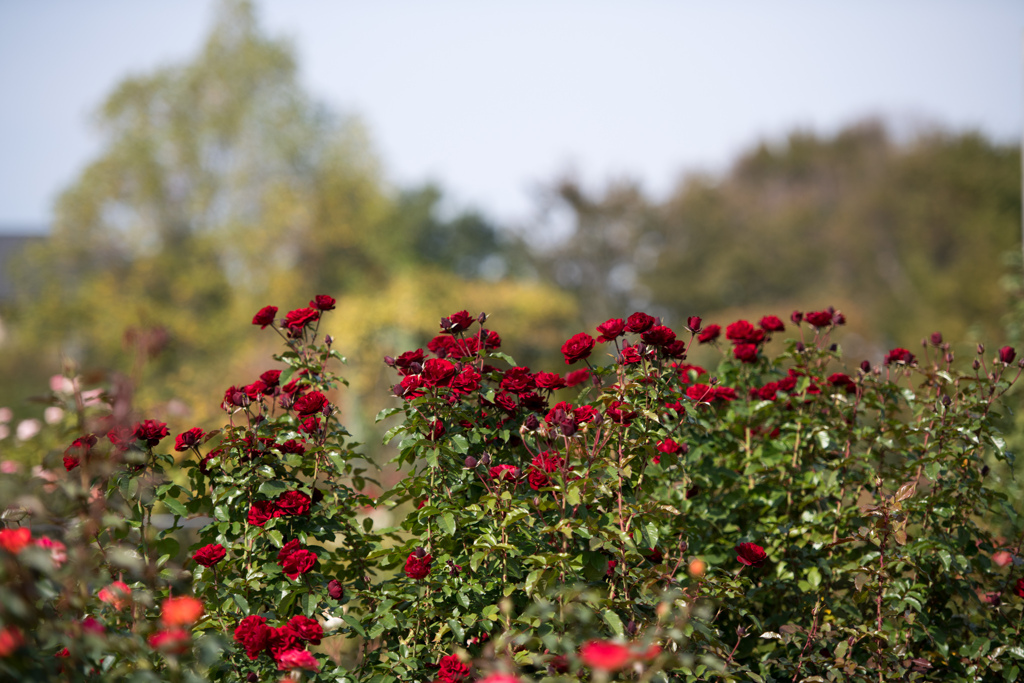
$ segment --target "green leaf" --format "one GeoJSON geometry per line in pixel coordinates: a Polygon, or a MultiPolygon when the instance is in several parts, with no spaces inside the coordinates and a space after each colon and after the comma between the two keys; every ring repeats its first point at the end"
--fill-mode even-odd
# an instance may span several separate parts
{"type": "Polygon", "coordinates": [[[624,636],[624,627],[620,618],[615,611],[609,609],[602,612],[602,617],[605,622],[619,638],[624,636]]]}
{"type": "Polygon", "coordinates": [[[174,514],[180,517],[187,517],[188,513],[184,505],[174,498],[167,498],[162,500],[165,506],[174,514]]]}
{"type": "Polygon", "coordinates": [[[448,536],[454,536],[456,529],[456,525],[454,517],[452,513],[448,512],[442,515],[439,519],[439,523],[440,525],[448,536]]]}
{"type": "Polygon", "coordinates": [[[265,481],[259,485],[258,492],[269,497],[275,497],[289,490],[289,486],[284,481],[265,481]]]}
{"type": "Polygon", "coordinates": [[[457,453],[463,455],[467,454],[469,450],[469,444],[465,436],[461,434],[457,434],[450,438],[451,448],[457,453]]]}

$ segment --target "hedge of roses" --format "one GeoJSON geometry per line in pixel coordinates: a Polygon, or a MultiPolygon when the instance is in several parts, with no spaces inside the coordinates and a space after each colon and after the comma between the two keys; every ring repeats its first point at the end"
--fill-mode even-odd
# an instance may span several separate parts
{"type": "Polygon", "coordinates": [[[572,335],[562,346],[563,372],[525,368],[505,354],[486,317],[462,311],[442,319],[438,335],[422,348],[388,357],[401,406],[381,411],[380,420],[402,417],[387,433],[405,477],[377,498],[331,397],[343,382],[330,365],[343,360],[319,326],[336,302],[323,294],[282,316],[273,305],[256,312],[252,323],[279,334],[285,349],[261,375],[228,388],[220,399],[229,421],[221,430],[188,429],[174,437],[158,419],[132,419],[117,389],[85,399],[80,387],[54,397],[72,417],[65,448],[31,476],[10,474],[0,545],[0,675],[14,679],[207,680],[489,681],[602,680],[1016,680],[1024,655],[1020,640],[1024,602],[1021,521],[1006,484],[1013,462],[995,428],[999,400],[1022,372],[1010,346],[989,357],[981,346],[967,370],[958,370],[950,346],[934,333],[917,353],[895,347],[878,366],[845,367],[832,334],[846,319],[831,309],[715,325],[692,316],[679,331],[642,312],[572,335]],[[710,370],[687,361],[696,344],[720,349],[721,361],[710,370]],[[373,509],[400,514],[398,527],[374,529],[373,509]],[[158,530],[153,511],[168,513],[173,523],[158,530]],[[327,655],[326,638],[344,640],[327,655]]]}

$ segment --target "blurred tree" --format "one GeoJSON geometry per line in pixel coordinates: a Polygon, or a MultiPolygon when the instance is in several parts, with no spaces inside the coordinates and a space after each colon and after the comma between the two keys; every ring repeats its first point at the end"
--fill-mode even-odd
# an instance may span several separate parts
{"type": "MultiPolygon", "coordinates": [[[[58,355],[69,357],[81,367],[117,370],[132,377],[144,405],[179,397],[168,409],[196,408],[189,420],[211,415],[226,385],[253,382],[275,341],[253,333],[248,321],[263,304],[300,307],[315,293],[329,293],[340,299],[372,296],[384,310],[387,296],[399,295],[391,280],[428,278],[434,291],[446,291],[446,309],[417,296],[434,321],[459,309],[460,292],[475,302],[482,289],[464,278],[497,277],[512,269],[494,227],[474,212],[439,218],[440,191],[431,187],[397,193],[387,186],[360,122],[328,111],[301,89],[291,47],[261,34],[250,1],[226,0],[218,5],[216,21],[204,46],[193,62],[126,79],[108,98],[98,117],[105,139],[101,154],[59,198],[52,234],[19,275],[20,293],[4,363],[59,370],[58,355]]],[[[565,310],[565,300],[549,293],[531,294],[533,309],[520,309],[508,323],[522,330],[522,337],[551,310],[565,310]]],[[[348,341],[383,342],[358,330],[380,324],[362,307],[363,318],[345,320],[348,341]]],[[[343,348],[356,361],[376,364],[394,347],[343,348]]],[[[0,405],[18,400],[9,386],[0,391],[0,405]]],[[[358,384],[352,393],[372,391],[367,384],[358,384]]]]}
{"type": "Polygon", "coordinates": [[[594,317],[621,315],[645,306],[678,324],[688,315],[787,313],[790,307],[822,307],[833,304],[846,311],[853,330],[876,346],[871,352],[896,341],[905,344],[938,329],[954,340],[976,337],[1003,339],[1001,319],[1009,300],[1000,283],[1004,253],[1019,248],[1020,196],[1018,147],[993,143],[976,134],[926,133],[904,143],[894,142],[882,123],[864,122],[827,137],[798,131],[779,143],[763,143],[741,157],[723,177],[690,176],[664,202],[652,202],[631,186],[616,183],[599,196],[584,196],[575,184],[558,183],[555,191],[572,214],[575,230],[564,244],[536,257],[555,282],[572,287],[594,317]]]}

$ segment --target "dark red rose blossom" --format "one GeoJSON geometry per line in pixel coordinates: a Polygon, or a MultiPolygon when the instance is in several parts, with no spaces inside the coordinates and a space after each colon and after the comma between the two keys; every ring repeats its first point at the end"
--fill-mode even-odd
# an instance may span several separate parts
{"type": "Polygon", "coordinates": [[[341,600],[344,595],[344,588],[340,581],[333,579],[327,584],[328,595],[335,600],[341,600]]]}
{"type": "Polygon", "coordinates": [[[455,364],[447,360],[441,359],[428,359],[423,365],[421,377],[425,385],[429,387],[448,387],[456,374],[457,368],[455,364]]]}
{"type": "Polygon", "coordinates": [[[432,559],[431,554],[425,554],[421,557],[418,557],[416,552],[412,552],[408,557],[404,567],[404,572],[407,577],[416,580],[421,580],[430,574],[432,559]]]}
{"type": "Polygon", "coordinates": [[[664,346],[663,351],[664,355],[670,358],[682,359],[686,358],[687,347],[687,343],[681,340],[678,339],[664,346]]]}
{"type": "Polygon", "coordinates": [[[206,567],[212,567],[225,558],[226,554],[226,550],[219,544],[211,544],[198,549],[192,556],[193,560],[199,564],[206,567]]]}
{"type": "Polygon", "coordinates": [[[457,340],[450,336],[446,335],[438,335],[432,339],[427,345],[428,350],[435,354],[439,358],[446,358],[453,354],[457,346],[457,340]]]}
{"type": "Polygon", "coordinates": [[[676,340],[676,335],[674,331],[663,325],[655,325],[642,334],[641,338],[644,343],[654,346],[667,346],[676,340]]]}
{"type": "Polygon", "coordinates": [[[680,451],[680,446],[673,438],[667,438],[659,442],[655,449],[663,453],[668,454],[676,453],[680,451]]]}
{"type": "Polygon", "coordinates": [[[528,481],[531,488],[536,491],[550,484],[550,479],[548,475],[561,469],[564,463],[563,459],[558,455],[549,451],[543,451],[537,455],[532,459],[530,472],[528,476],[528,481]]]}
{"type": "Polygon", "coordinates": [[[687,363],[674,363],[673,366],[679,374],[682,382],[687,384],[693,381],[700,376],[708,374],[706,370],[700,366],[687,363]]]}
{"type": "Polygon", "coordinates": [[[751,398],[756,398],[761,400],[772,401],[776,399],[777,392],[779,388],[778,382],[770,382],[759,388],[753,387],[749,391],[751,398]]]}
{"type": "Polygon", "coordinates": [[[635,312],[627,319],[625,327],[627,331],[636,334],[640,334],[646,331],[655,325],[657,321],[654,317],[642,312],[635,312]]]}
{"type": "Polygon", "coordinates": [[[450,388],[455,391],[464,394],[470,393],[479,389],[481,379],[481,375],[468,365],[451,379],[450,388]]]}
{"type": "Polygon", "coordinates": [[[801,311],[794,310],[789,317],[794,324],[798,325],[802,322],[804,315],[801,311]]]}
{"type": "Polygon", "coordinates": [[[255,660],[268,646],[272,629],[266,625],[266,620],[263,616],[254,615],[243,618],[234,631],[234,641],[245,648],[249,660],[255,660]]]}
{"type": "Polygon", "coordinates": [[[118,426],[108,432],[106,436],[110,443],[116,447],[118,451],[123,451],[127,449],[134,443],[135,439],[133,430],[125,426],[118,426]]]}
{"type": "Polygon", "coordinates": [[[520,471],[517,467],[507,464],[501,464],[490,468],[489,473],[490,478],[497,481],[514,481],[519,478],[520,471]]]}
{"type": "Polygon", "coordinates": [[[611,402],[605,411],[605,415],[614,423],[629,426],[638,413],[629,409],[631,406],[616,400],[611,402]]]}
{"type": "Polygon", "coordinates": [[[568,372],[565,377],[565,387],[573,387],[589,380],[591,375],[589,369],[579,369],[568,372]]]}
{"type": "Polygon", "coordinates": [[[639,345],[630,345],[628,342],[623,344],[623,348],[619,357],[622,365],[629,365],[641,363],[642,359],[639,345]]]}
{"type": "Polygon", "coordinates": [[[423,391],[424,383],[420,375],[409,375],[402,378],[401,382],[393,388],[394,395],[407,400],[411,400],[423,396],[425,392],[423,391]]]}
{"type": "Polygon", "coordinates": [[[537,386],[533,375],[528,367],[514,367],[509,369],[505,372],[500,384],[500,388],[505,391],[516,393],[523,393],[533,389],[537,386]]]}
{"type": "Polygon", "coordinates": [[[309,307],[314,308],[322,312],[334,310],[336,302],[335,298],[328,295],[316,295],[314,299],[309,302],[309,307]]]}
{"type": "Polygon", "coordinates": [[[714,399],[721,401],[731,401],[736,399],[736,394],[734,389],[730,387],[718,386],[714,388],[714,399]]]}
{"type": "Polygon", "coordinates": [[[687,388],[686,394],[687,397],[699,403],[702,402],[708,403],[715,399],[715,395],[714,388],[706,384],[696,383],[687,388]]]}
{"type": "Polygon", "coordinates": [[[264,372],[260,375],[260,379],[269,390],[279,385],[281,370],[273,369],[264,372]]]}
{"type": "Polygon", "coordinates": [[[625,321],[621,319],[617,318],[615,319],[610,319],[596,327],[596,331],[600,333],[596,340],[602,343],[612,341],[623,334],[625,329],[625,321]]]}
{"type": "Polygon", "coordinates": [[[585,423],[598,423],[600,420],[600,412],[592,406],[588,405],[584,405],[572,409],[573,418],[577,425],[582,425],[585,423]]]}
{"type": "Polygon", "coordinates": [[[86,434],[74,440],[70,446],[68,446],[63,455],[63,462],[67,472],[80,465],[82,459],[87,458],[91,453],[93,448],[98,442],[98,438],[92,434],[86,434]]]}
{"type": "Polygon", "coordinates": [[[759,322],[759,327],[766,332],[781,332],[785,330],[783,322],[776,316],[768,315],[770,316],[764,316],[759,322]]]}
{"type": "Polygon", "coordinates": [[[824,310],[822,311],[809,312],[804,316],[808,323],[815,327],[820,328],[831,326],[833,323],[833,311],[824,310]]]}
{"type": "Polygon", "coordinates": [[[606,576],[609,577],[613,577],[615,574],[615,570],[619,564],[618,560],[612,559],[607,561],[606,576]]]}
{"type": "Polygon", "coordinates": [[[766,553],[762,547],[753,543],[746,542],[738,545],[735,549],[737,553],[737,559],[740,563],[748,566],[759,567],[763,566],[767,559],[766,553]]]}
{"type": "Polygon", "coordinates": [[[1016,595],[1019,597],[1024,598],[1024,578],[1020,578],[1016,581],[1014,590],[1016,595]]]}
{"type": "Polygon", "coordinates": [[[567,382],[557,373],[545,372],[538,372],[534,377],[534,381],[537,388],[553,391],[565,387],[567,382]]]}
{"type": "Polygon", "coordinates": [[[1003,346],[998,352],[999,361],[1007,365],[1013,362],[1016,356],[1015,350],[1009,346],[1003,346]]]}
{"type": "Polygon", "coordinates": [[[321,412],[328,402],[326,397],[322,392],[314,391],[296,399],[293,405],[293,407],[300,416],[306,416],[315,414],[321,412]]]}
{"type": "Polygon", "coordinates": [[[275,506],[274,517],[289,516],[308,515],[311,507],[311,498],[301,491],[288,491],[279,495],[275,502],[275,506]]]}
{"type": "Polygon", "coordinates": [[[135,425],[134,431],[134,435],[137,440],[146,442],[147,446],[152,447],[157,445],[162,438],[168,436],[169,432],[166,423],[159,422],[151,419],[147,419],[135,425]]]}
{"type": "Polygon", "coordinates": [[[916,359],[914,355],[906,349],[898,347],[891,350],[885,357],[884,364],[889,365],[896,363],[901,363],[907,365],[913,365],[916,359]]]}
{"type": "Polygon", "coordinates": [[[490,330],[485,330],[480,332],[480,341],[483,348],[489,350],[500,348],[502,341],[498,333],[490,330]]]}
{"type": "Polygon", "coordinates": [[[471,671],[466,665],[462,663],[458,656],[453,654],[442,657],[438,663],[439,671],[437,677],[437,683],[469,683],[472,677],[471,671]]]}
{"type": "Polygon", "coordinates": [[[446,432],[446,427],[444,422],[441,419],[433,418],[429,424],[427,435],[428,439],[435,442],[439,440],[446,432]]]}
{"type": "Polygon", "coordinates": [[[294,552],[287,556],[283,561],[279,562],[284,573],[290,578],[294,580],[301,574],[307,573],[313,569],[317,561],[317,556],[313,552],[302,549],[294,552]]]}
{"type": "Polygon", "coordinates": [[[304,328],[319,320],[320,316],[320,312],[314,308],[300,308],[287,313],[284,320],[284,325],[288,330],[290,336],[294,338],[301,336],[304,328]]]}
{"type": "Polygon", "coordinates": [[[687,329],[692,333],[699,333],[701,330],[702,317],[698,316],[690,316],[687,320],[687,329]]]}
{"type": "Polygon", "coordinates": [[[314,645],[320,644],[323,634],[323,629],[319,622],[302,615],[295,615],[289,619],[285,627],[291,630],[297,635],[299,639],[314,645]]]}
{"type": "Polygon", "coordinates": [[[291,439],[277,446],[278,450],[283,454],[288,454],[303,455],[306,449],[306,445],[300,441],[291,439]]]}
{"type": "Polygon", "coordinates": [[[262,527],[268,521],[275,516],[276,508],[276,504],[272,501],[266,500],[257,501],[251,505],[248,514],[248,523],[254,526],[262,527]]]}
{"type": "Polygon", "coordinates": [[[589,357],[594,347],[595,343],[595,339],[585,332],[581,332],[572,337],[564,343],[561,350],[565,359],[566,364],[571,364],[589,357]]]}
{"type": "Polygon", "coordinates": [[[257,381],[242,388],[242,390],[251,401],[258,401],[267,390],[266,384],[261,380],[257,380],[257,381]]]}
{"type": "Polygon", "coordinates": [[[758,354],[757,347],[755,344],[747,343],[741,343],[734,346],[733,351],[735,358],[745,363],[756,363],[758,354]]]}
{"type": "Polygon", "coordinates": [[[739,320],[727,326],[726,333],[726,337],[734,343],[757,343],[764,339],[764,331],[756,329],[748,320],[739,320]]]}
{"type": "Polygon", "coordinates": [[[837,388],[842,389],[847,393],[856,393],[856,385],[850,377],[843,373],[833,373],[828,379],[829,384],[837,388]]]}
{"type": "Polygon", "coordinates": [[[178,435],[175,440],[175,450],[181,452],[197,446],[205,434],[199,427],[195,427],[178,435]]]}
{"type": "Polygon", "coordinates": [[[698,335],[698,342],[702,344],[714,342],[720,335],[721,331],[720,325],[712,324],[704,328],[698,335]]]}
{"type": "Polygon", "coordinates": [[[319,417],[312,415],[305,418],[299,426],[299,432],[309,435],[315,434],[319,432],[321,428],[321,423],[319,417]]]}
{"type": "Polygon", "coordinates": [[[286,625],[281,627],[272,627],[269,634],[267,647],[272,655],[275,659],[279,658],[282,654],[290,650],[299,649],[301,641],[296,633],[286,625]]]}
{"type": "Polygon", "coordinates": [[[258,311],[252,319],[252,325],[260,325],[262,330],[264,329],[269,325],[273,324],[278,310],[278,308],[274,306],[266,306],[258,311]]]}

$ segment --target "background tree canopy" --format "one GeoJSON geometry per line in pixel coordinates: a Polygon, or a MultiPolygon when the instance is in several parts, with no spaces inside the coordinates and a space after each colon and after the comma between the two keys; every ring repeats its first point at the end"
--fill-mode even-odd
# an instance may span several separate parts
{"type": "Polygon", "coordinates": [[[65,358],[82,370],[120,373],[142,388],[133,400],[186,428],[211,418],[225,386],[253,381],[272,342],[255,349],[243,321],[264,304],[299,307],[311,291],[335,295],[341,308],[330,331],[353,360],[352,389],[341,401],[358,414],[345,420],[358,430],[373,422],[357,406],[379,404],[388,391],[381,356],[424,344],[437,330],[437,319],[460,309],[493,314],[507,333],[506,346],[521,363],[562,370],[562,360],[541,355],[578,330],[643,308],[676,326],[695,313],[710,321],[834,305],[847,313],[847,355],[879,358],[889,346],[939,330],[954,343],[1003,340],[1010,295],[1001,286],[1005,256],[1020,249],[1020,149],[968,133],[928,132],[908,140],[896,139],[880,121],[863,122],[829,136],[798,132],[747,151],[722,176],[690,175],[664,200],[653,200],[636,183],[620,182],[595,192],[568,178],[551,184],[546,209],[534,224],[514,232],[473,211],[441,211],[442,187],[390,187],[361,121],[328,110],[301,88],[292,47],[262,34],[250,2],[225,1],[203,49],[190,62],[124,80],[98,112],[105,148],[59,199],[51,238],[31,254],[18,275],[19,297],[5,315],[10,331],[0,362],[0,402],[28,415],[24,397],[40,391],[65,358]],[[573,227],[569,235],[554,244],[546,237],[556,216],[573,227]]]}

